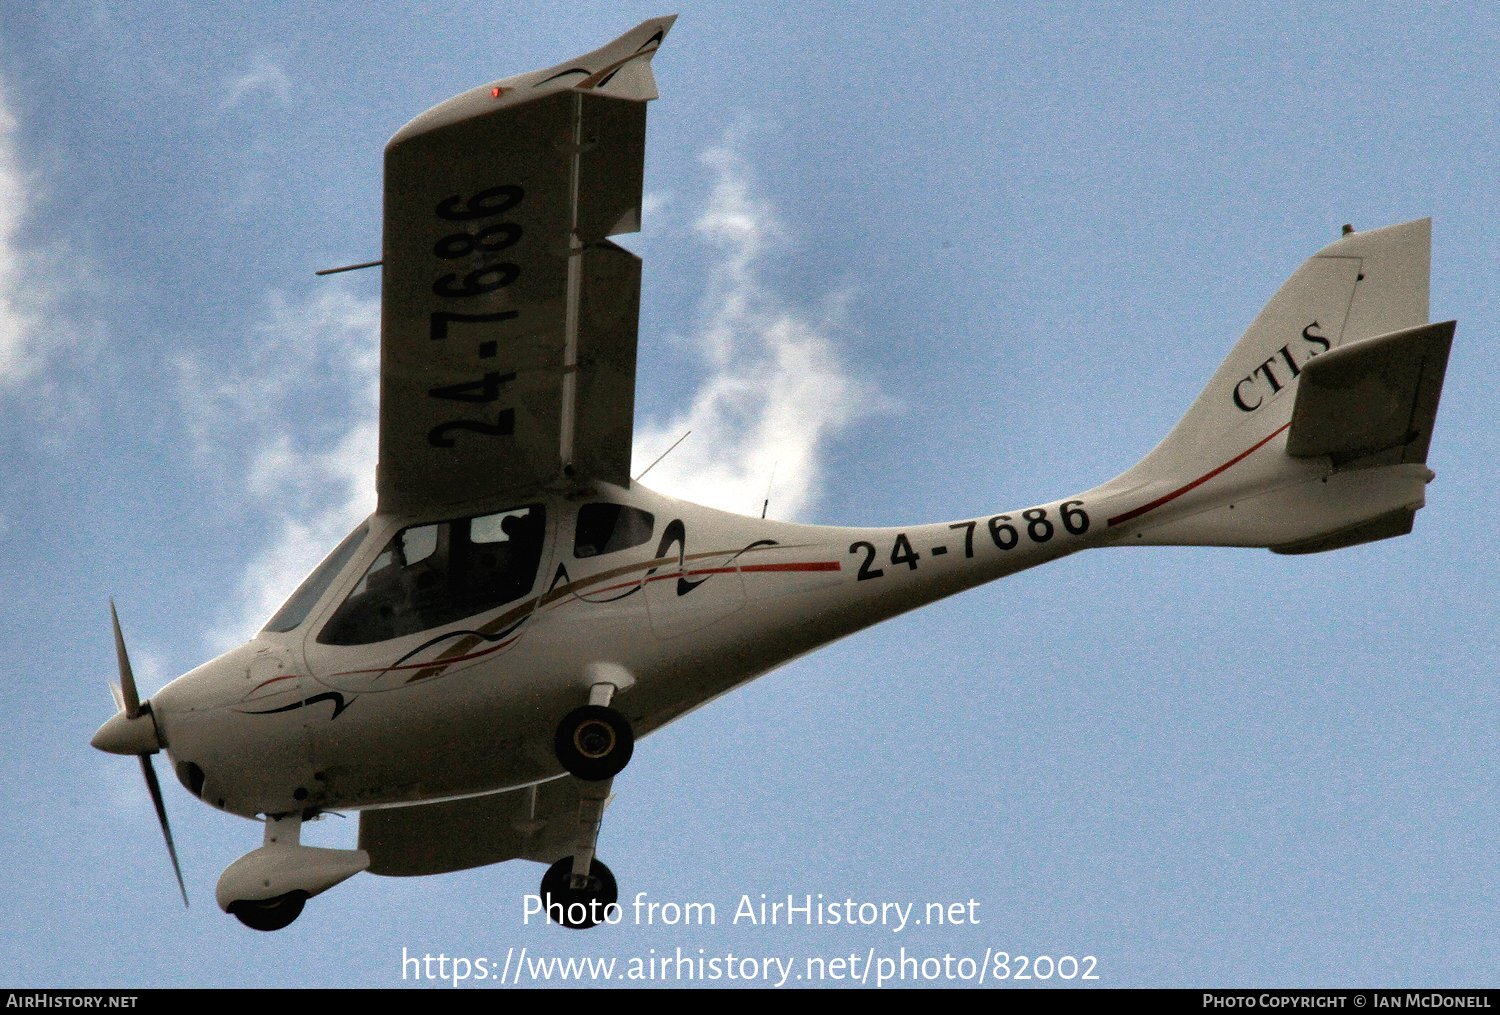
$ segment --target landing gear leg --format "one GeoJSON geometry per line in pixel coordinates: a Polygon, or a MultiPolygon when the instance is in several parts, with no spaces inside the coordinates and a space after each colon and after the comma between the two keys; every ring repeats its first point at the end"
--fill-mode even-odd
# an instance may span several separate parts
{"type": "Polygon", "coordinates": [[[541,880],[540,895],[550,919],[572,929],[584,929],[615,920],[619,888],[610,869],[596,857],[597,840],[604,811],[609,801],[613,777],[627,765],[633,751],[634,732],[626,717],[610,705],[616,691],[628,689],[635,681],[622,668],[606,664],[591,673],[589,703],[570,712],[559,725],[554,744],[558,759],[575,780],[578,796],[578,818],[571,853],[552,864],[541,880]]]}
{"type": "Polygon", "coordinates": [[[618,898],[617,884],[610,869],[596,858],[596,846],[604,810],[610,799],[612,779],[601,782],[578,781],[579,799],[579,815],[572,855],[561,858],[550,867],[542,879],[540,893],[549,917],[565,926],[575,929],[585,929],[606,921],[618,898]]]}

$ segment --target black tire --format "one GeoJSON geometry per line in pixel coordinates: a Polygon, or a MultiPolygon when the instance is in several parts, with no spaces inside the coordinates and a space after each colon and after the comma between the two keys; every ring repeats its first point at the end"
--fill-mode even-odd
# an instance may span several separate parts
{"type": "Polygon", "coordinates": [[[589,781],[600,781],[611,778],[625,768],[633,753],[634,733],[629,721],[620,712],[605,706],[587,705],[573,710],[559,723],[554,742],[556,755],[565,770],[578,778],[589,781]]]}
{"type": "Polygon", "coordinates": [[[603,921],[611,909],[616,907],[618,896],[617,883],[610,869],[601,861],[596,858],[592,860],[589,871],[590,884],[583,888],[574,888],[571,884],[573,858],[567,855],[550,866],[541,880],[540,895],[549,919],[571,929],[588,929],[603,921]]]}
{"type": "Polygon", "coordinates": [[[240,900],[230,903],[228,912],[249,928],[266,932],[279,930],[288,926],[299,917],[310,895],[304,891],[299,890],[264,900],[240,900]]]}

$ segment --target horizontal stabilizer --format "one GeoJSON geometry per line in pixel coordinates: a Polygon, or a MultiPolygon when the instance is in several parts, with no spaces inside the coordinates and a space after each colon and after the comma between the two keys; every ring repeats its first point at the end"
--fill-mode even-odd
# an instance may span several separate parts
{"type": "Polygon", "coordinates": [[[1302,367],[1285,452],[1299,458],[1329,456],[1339,468],[1425,463],[1455,327],[1453,320],[1394,332],[1344,345],[1311,359],[1302,367]]]}

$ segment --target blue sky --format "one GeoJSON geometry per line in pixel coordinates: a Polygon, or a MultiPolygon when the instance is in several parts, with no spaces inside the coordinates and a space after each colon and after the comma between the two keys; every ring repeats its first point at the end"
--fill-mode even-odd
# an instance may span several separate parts
{"type": "MultiPolygon", "coordinates": [[[[0,11],[0,577],[5,589],[1,799],[9,812],[0,983],[41,985],[401,985],[400,950],[494,958],[523,945],[536,954],[630,956],[677,949],[798,957],[858,953],[1096,955],[1102,984],[1495,985],[1499,911],[1493,507],[1497,141],[1493,117],[1495,15],[1486,7],[1198,5],[689,5],[654,62],[645,230],[626,241],[645,258],[638,397],[639,456],[695,426],[652,484],[692,496],[712,464],[715,492],[756,511],[775,460],[771,514],[837,524],[897,524],[968,516],[1081,491],[1126,468],[1163,436],[1280,281],[1349,222],[1360,228],[1434,217],[1433,317],[1460,321],[1430,463],[1439,474],[1411,537],[1297,559],[1256,551],[1166,549],[1088,553],[916,612],[788,665],[643,741],[620,779],[600,844],[627,897],[716,903],[718,927],[616,927],[582,935],[523,922],[520,900],[541,873],[525,862],[415,881],[361,876],[316,900],[286,933],[252,935],[213,906],[213,882],[261,831],[164,787],[193,906],[183,912],[136,766],[86,746],[111,709],[107,597],[116,596],[145,693],[252,632],[308,567],[372,505],[377,275],[313,279],[313,269],[378,257],[381,146],[410,117],[463,88],[584,53],[660,10],[635,4],[469,4],[397,12],[333,3],[279,8],[65,3],[0,11]],[[980,902],[978,926],[906,930],[728,926],[739,896],[824,894],[829,899],[980,902]],[[761,400],[744,381],[779,362],[761,400]]],[[[352,844],[354,817],[321,821],[310,840],[352,844]]]]}

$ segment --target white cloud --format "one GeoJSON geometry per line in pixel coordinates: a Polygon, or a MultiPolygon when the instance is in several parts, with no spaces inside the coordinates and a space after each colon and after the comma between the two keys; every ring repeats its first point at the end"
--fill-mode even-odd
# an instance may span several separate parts
{"type": "Polygon", "coordinates": [[[21,246],[20,235],[31,200],[34,181],[23,171],[17,148],[18,121],[10,106],[4,85],[0,82],[0,387],[15,386],[38,371],[43,359],[42,333],[38,326],[44,308],[51,298],[39,280],[48,277],[46,271],[38,271],[37,254],[21,246]]]}
{"type": "Polygon", "coordinates": [[[245,641],[269,618],[301,580],[375,504],[374,477],[377,449],[379,306],[375,300],[358,298],[336,284],[327,284],[301,305],[274,294],[265,319],[252,330],[250,360],[243,372],[224,373],[220,355],[209,368],[195,358],[178,361],[179,376],[200,455],[213,457],[229,475],[243,475],[243,492],[271,522],[272,538],[252,559],[221,624],[209,635],[215,649],[223,650],[245,641]],[[243,460],[235,467],[222,461],[226,446],[243,448],[243,460]],[[309,404],[332,416],[309,414],[309,404]]]}
{"type": "Polygon", "coordinates": [[[642,469],[688,429],[693,434],[645,476],[644,485],[683,499],[741,513],[758,513],[774,470],[771,498],[776,517],[798,517],[815,503],[827,441],[879,402],[842,365],[833,337],[842,329],[843,294],[831,293],[816,306],[799,305],[766,285],[760,269],[765,257],[787,241],[771,204],[755,193],[747,169],[733,148],[725,145],[702,156],[716,176],[709,200],[694,224],[695,233],[713,249],[718,261],[710,269],[702,319],[685,343],[705,360],[708,372],[687,409],[673,418],[640,423],[636,429],[635,460],[642,469]]]}
{"type": "Polygon", "coordinates": [[[220,652],[243,642],[264,624],[317,563],[375,507],[374,481],[378,439],[374,405],[370,406],[368,422],[351,428],[336,444],[324,451],[298,452],[282,441],[262,450],[253,463],[249,488],[274,515],[275,530],[270,544],[251,561],[236,597],[237,609],[210,635],[220,652]]]}
{"type": "Polygon", "coordinates": [[[124,620],[122,617],[122,629],[126,637],[132,672],[141,698],[147,698],[171,679],[175,675],[170,673],[162,655],[152,647],[131,642],[128,629],[124,629],[124,620]]]}
{"type": "Polygon", "coordinates": [[[665,213],[672,203],[672,194],[668,191],[645,191],[642,197],[640,212],[642,222],[655,222],[659,216],[665,213]]]}
{"type": "Polygon", "coordinates": [[[299,303],[278,292],[270,294],[262,319],[249,328],[248,339],[231,357],[218,349],[211,357],[181,356],[175,362],[188,427],[199,455],[219,458],[226,438],[241,446],[267,453],[278,441],[330,444],[345,432],[343,421],[369,410],[359,421],[373,423],[378,391],[378,302],[358,297],[336,280],[321,281],[307,298],[299,303]],[[316,417],[306,422],[310,408],[337,413],[332,422],[316,417]]]}
{"type": "Polygon", "coordinates": [[[249,69],[230,83],[228,93],[219,106],[220,113],[234,108],[251,95],[258,92],[264,93],[284,104],[291,99],[292,80],[268,55],[260,54],[255,57],[249,69]]]}

